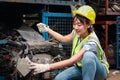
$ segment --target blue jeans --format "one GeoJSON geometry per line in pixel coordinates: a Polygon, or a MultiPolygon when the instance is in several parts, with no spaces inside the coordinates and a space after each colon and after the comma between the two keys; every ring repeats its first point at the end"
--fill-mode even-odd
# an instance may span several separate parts
{"type": "Polygon", "coordinates": [[[102,80],[106,79],[107,75],[106,69],[105,68],[103,64],[101,63],[93,52],[85,52],[82,59],[82,67],[73,66],[69,68],[68,68],[62,72],[58,74],[55,78],[55,80],[102,80]]]}

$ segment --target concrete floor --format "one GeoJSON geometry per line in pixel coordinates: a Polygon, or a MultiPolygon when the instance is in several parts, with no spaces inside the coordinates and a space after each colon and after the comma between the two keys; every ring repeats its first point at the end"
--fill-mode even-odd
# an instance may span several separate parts
{"type": "Polygon", "coordinates": [[[107,80],[120,80],[120,70],[116,69],[110,69],[110,72],[108,77],[107,80]]]}

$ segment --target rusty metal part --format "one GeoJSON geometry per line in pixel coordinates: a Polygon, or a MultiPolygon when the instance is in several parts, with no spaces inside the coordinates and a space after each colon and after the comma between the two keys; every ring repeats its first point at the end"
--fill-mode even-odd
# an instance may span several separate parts
{"type": "Polygon", "coordinates": [[[30,27],[27,26],[23,26],[21,27],[17,30],[20,34],[25,40],[29,41],[33,40],[31,41],[44,41],[44,39],[40,34],[30,27]]]}
{"type": "Polygon", "coordinates": [[[18,58],[17,65],[17,67],[16,67],[18,71],[19,71],[21,75],[25,77],[31,70],[29,69],[30,63],[29,65],[30,61],[31,60],[27,60],[30,58],[26,57],[24,58],[18,58]]]}
{"type": "Polygon", "coordinates": [[[111,2],[110,5],[110,6],[113,11],[120,12],[120,3],[115,2],[111,2]]]}

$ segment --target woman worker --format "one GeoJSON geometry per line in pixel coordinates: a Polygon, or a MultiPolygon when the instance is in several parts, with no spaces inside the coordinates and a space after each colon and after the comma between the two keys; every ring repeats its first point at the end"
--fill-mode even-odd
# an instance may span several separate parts
{"type": "Polygon", "coordinates": [[[106,79],[109,72],[109,65],[106,58],[105,54],[101,46],[97,36],[96,35],[92,26],[95,22],[96,14],[93,8],[88,5],[84,5],[78,8],[78,9],[73,11],[72,14],[74,15],[73,20],[73,29],[71,33],[67,35],[64,36],[58,33],[47,27],[46,26],[46,25],[42,23],[38,23],[37,25],[39,30],[43,32],[43,31],[47,31],[52,37],[61,42],[73,42],[73,44],[71,56],[70,58],[59,62],[48,64],[39,64],[31,62],[30,67],[30,69],[33,69],[35,75],[36,74],[44,72],[51,70],[60,69],[65,67],[70,66],[70,67],[58,74],[55,78],[55,80],[104,80],[106,79]]]}

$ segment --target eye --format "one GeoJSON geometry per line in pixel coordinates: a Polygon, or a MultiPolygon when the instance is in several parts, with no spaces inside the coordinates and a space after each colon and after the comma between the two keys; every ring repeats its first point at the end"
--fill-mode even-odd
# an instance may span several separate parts
{"type": "Polygon", "coordinates": [[[82,26],[82,24],[77,24],[78,26],[82,26]]]}

